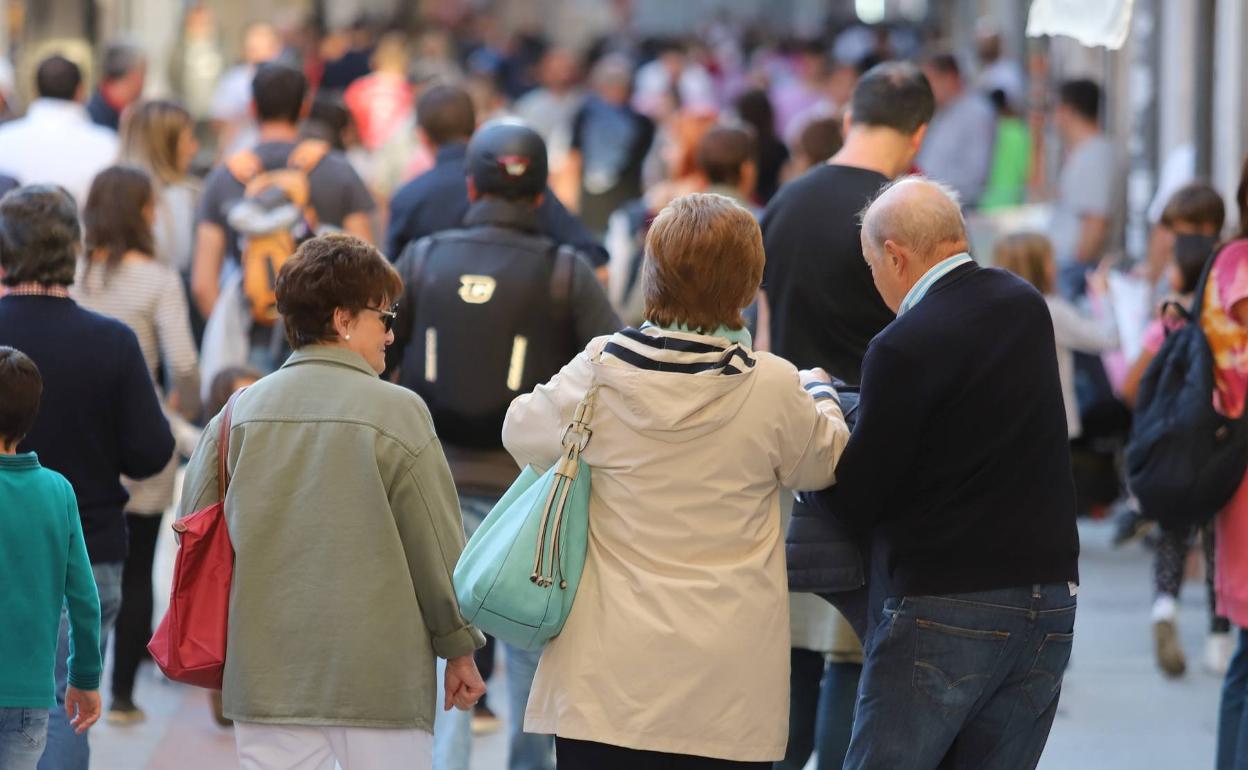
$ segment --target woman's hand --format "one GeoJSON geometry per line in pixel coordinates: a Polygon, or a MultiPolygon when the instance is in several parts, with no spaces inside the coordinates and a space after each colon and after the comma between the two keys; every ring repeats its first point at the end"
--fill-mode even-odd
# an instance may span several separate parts
{"type": "Polygon", "coordinates": [[[449,711],[453,706],[461,710],[470,710],[486,692],[486,687],[477,668],[472,654],[447,660],[444,687],[445,693],[444,710],[449,711]]]}

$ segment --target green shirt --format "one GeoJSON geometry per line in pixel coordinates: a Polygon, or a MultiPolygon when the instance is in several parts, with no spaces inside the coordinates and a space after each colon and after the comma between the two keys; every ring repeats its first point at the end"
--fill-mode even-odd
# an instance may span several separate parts
{"type": "Polygon", "coordinates": [[[979,202],[980,208],[985,210],[1019,205],[1025,202],[1031,159],[1031,142],[1029,129],[1022,119],[1010,117],[999,119],[990,175],[985,191],[979,202]]]}
{"type": "MultiPolygon", "coordinates": [[[[231,422],[225,514],[235,554],[223,689],[225,716],[248,722],[432,730],[436,692],[435,659],[469,654],[485,640],[460,615],[451,575],[465,541],[455,487],[425,403],[414,392],[381,380],[360,355],[341,348],[313,344],[296,351],[280,370],[252,385],[237,400],[231,422]]],[[[182,517],[217,501],[218,416],[208,425],[187,469],[179,513],[182,517]]]]}
{"type": "Polygon", "coordinates": [[[40,465],[34,452],[10,456],[0,454],[0,707],[29,708],[51,708],[55,706],[54,669],[62,605],[68,605],[70,628],[69,684],[81,690],[97,690],[102,668],[100,645],[100,604],[82,532],[75,494],[69,482],[61,475],[40,465]]]}

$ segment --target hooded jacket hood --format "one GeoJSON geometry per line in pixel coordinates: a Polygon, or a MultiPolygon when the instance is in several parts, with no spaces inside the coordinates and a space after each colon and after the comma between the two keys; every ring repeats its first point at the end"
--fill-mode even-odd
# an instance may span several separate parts
{"type": "Polygon", "coordinates": [[[755,382],[755,358],[749,346],[723,337],[665,330],[647,326],[640,329],[628,329],[595,341],[590,348],[595,380],[599,388],[597,398],[598,408],[610,410],[625,425],[650,438],[671,443],[688,441],[719,429],[737,416],[745,405],[755,382]]]}

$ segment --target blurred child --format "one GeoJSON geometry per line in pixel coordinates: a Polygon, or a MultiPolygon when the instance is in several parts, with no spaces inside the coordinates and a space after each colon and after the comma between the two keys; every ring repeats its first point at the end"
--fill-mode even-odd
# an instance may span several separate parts
{"type": "MultiPolygon", "coordinates": [[[[1033,285],[1044,297],[1053,319],[1060,378],[1067,419],[1068,434],[1073,441],[1082,435],[1082,424],[1075,390],[1074,357],[1076,352],[1097,354],[1115,349],[1119,344],[1111,313],[1104,313],[1104,320],[1084,315],[1071,303],[1057,294],[1056,287],[1057,270],[1052,245],[1048,238],[1038,233],[1016,233],[997,241],[994,254],[994,264],[1018,275],[1033,285]]],[[[1102,270],[1088,276],[1089,295],[1095,302],[1107,299],[1107,278],[1102,270]]]]}
{"type": "MultiPolygon", "coordinates": [[[[205,402],[204,421],[209,421],[221,411],[233,393],[258,381],[262,376],[261,371],[249,366],[225,368],[215,375],[210,385],[207,402],[205,402]]],[[[212,690],[210,695],[214,719],[220,726],[225,727],[232,725],[232,720],[224,717],[221,690],[212,690]]]]}
{"type": "Polygon", "coordinates": [[[100,604],[84,540],[74,491],[64,476],[41,466],[34,452],[18,453],[16,448],[35,422],[42,394],[41,375],[31,359],[13,348],[0,347],[0,586],[0,617],[11,632],[0,634],[0,768],[7,770],[35,770],[45,747],[49,710],[55,707],[54,668],[62,606],[67,606],[70,632],[66,710],[75,731],[81,735],[99,719],[101,708],[100,604]]]}
{"type": "MultiPolygon", "coordinates": [[[[1210,631],[1206,646],[1205,667],[1214,674],[1225,673],[1233,647],[1228,619],[1217,615],[1213,590],[1214,556],[1213,521],[1208,526],[1179,530],[1161,530],[1155,553],[1154,568],[1155,600],[1152,613],[1156,662],[1163,672],[1171,676],[1180,676],[1186,671],[1186,660],[1177,629],[1177,602],[1182,582],[1187,554],[1198,532],[1203,546],[1210,606],[1210,631]]],[[[1161,236],[1168,241],[1170,258],[1165,270],[1171,296],[1167,299],[1189,309],[1203,271],[1214,251],[1225,220],[1225,205],[1219,193],[1206,183],[1192,183],[1178,190],[1167,203],[1160,220],[1161,236]]],[[[1166,319],[1159,317],[1150,324],[1143,337],[1143,349],[1131,368],[1122,387],[1122,397],[1128,405],[1134,407],[1142,377],[1164,342],[1166,319]]],[[[1131,521],[1118,521],[1119,528],[1138,527],[1143,517],[1138,513],[1130,512],[1131,521]]]]}

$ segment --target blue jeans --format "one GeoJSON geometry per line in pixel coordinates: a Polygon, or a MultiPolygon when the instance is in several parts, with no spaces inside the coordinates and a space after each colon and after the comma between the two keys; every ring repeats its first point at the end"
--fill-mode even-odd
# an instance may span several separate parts
{"type": "Polygon", "coordinates": [[[1225,678],[1221,698],[1218,726],[1216,770],[1248,770],[1248,711],[1245,707],[1248,700],[1248,629],[1240,628],[1238,647],[1230,663],[1225,678]]]}
{"type": "MultiPolygon", "coordinates": [[[[57,706],[49,712],[46,748],[39,763],[39,770],[88,770],[90,752],[87,733],[77,735],[65,714],[64,703],[68,680],[69,627],[67,610],[62,609],[55,673],[57,706]]],[[[102,659],[106,657],[107,642],[112,632],[120,606],[123,562],[106,562],[92,565],[101,607],[100,645],[102,659]]]]}
{"type": "Polygon", "coordinates": [[[844,770],[887,770],[941,768],[945,770],[1025,770],[1037,766],[1056,712],[1062,679],[1071,652],[1076,605],[1073,589],[1064,583],[943,596],[913,596],[886,599],[881,620],[868,637],[853,733],[844,770]]]}
{"type": "Polygon", "coordinates": [[[793,647],[791,654],[789,737],[785,758],[774,765],[775,770],[802,770],[813,752],[816,756],[815,770],[841,770],[851,736],[858,683],[862,668],[861,664],[846,662],[825,662],[825,654],[793,647]]]}
{"type": "Polygon", "coordinates": [[[550,735],[525,733],[523,729],[524,717],[535,673],[542,654],[542,650],[526,651],[502,641],[500,645],[504,654],[509,712],[508,719],[509,750],[508,755],[508,770],[554,770],[554,737],[550,735]]]}
{"type": "MultiPolygon", "coordinates": [[[[501,643],[506,662],[506,678],[509,709],[507,726],[509,739],[508,770],[554,770],[554,736],[523,733],[523,720],[528,697],[541,651],[529,652],[501,643]]],[[[434,727],[433,770],[469,770],[472,740],[472,712],[453,709],[449,712],[441,711],[440,701],[434,727]]],[[[460,495],[460,505],[467,536],[471,536],[497,502],[497,498],[460,495]]],[[[444,661],[439,661],[439,680],[444,676],[444,661]]]]}
{"type": "Polygon", "coordinates": [[[0,707],[0,767],[4,770],[35,770],[46,745],[49,712],[45,709],[19,708],[10,708],[0,707]]]}

